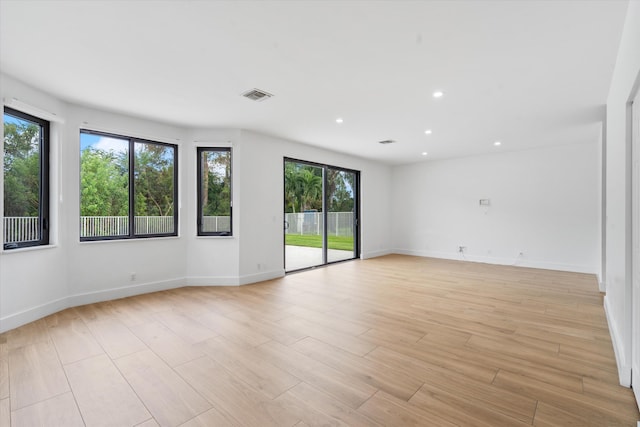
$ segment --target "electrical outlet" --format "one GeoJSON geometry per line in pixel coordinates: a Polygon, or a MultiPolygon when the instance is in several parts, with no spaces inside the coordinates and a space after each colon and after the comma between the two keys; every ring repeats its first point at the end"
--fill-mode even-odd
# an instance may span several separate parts
{"type": "Polygon", "coordinates": [[[136,279],[136,274],[135,272],[131,272],[130,275],[130,279],[131,281],[135,281],[136,279]]]}
{"type": "Polygon", "coordinates": [[[460,253],[464,253],[466,250],[466,246],[458,246],[458,252],[460,253]]]}

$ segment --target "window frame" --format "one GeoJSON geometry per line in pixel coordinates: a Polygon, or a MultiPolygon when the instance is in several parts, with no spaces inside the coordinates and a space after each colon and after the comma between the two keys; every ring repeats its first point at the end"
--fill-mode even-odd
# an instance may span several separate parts
{"type": "MultiPolygon", "coordinates": [[[[51,126],[50,121],[41,118],[4,105],[3,114],[3,125],[4,123],[4,115],[8,115],[40,125],[40,130],[39,153],[40,158],[39,179],[39,193],[38,220],[39,239],[34,241],[5,243],[3,235],[2,244],[3,250],[10,250],[30,247],[43,246],[48,246],[50,243],[50,186],[51,182],[50,177],[50,136],[51,126]]],[[[5,173],[3,163],[3,179],[5,173]]],[[[4,218],[4,204],[2,217],[4,218]]],[[[3,151],[4,149],[4,137],[3,139],[3,151]]],[[[3,187],[3,196],[5,191],[3,187]]]]}
{"type": "Polygon", "coordinates": [[[196,221],[197,227],[197,236],[202,237],[210,236],[217,237],[233,237],[233,152],[232,147],[224,146],[200,146],[196,148],[196,162],[197,166],[196,179],[197,217],[196,221]],[[203,231],[202,198],[202,164],[201,157],[203,152],[229,152],[229,207],[229,231],[223,231],[211,232],[203,231]]]}
{"type": "MultiPolygon", "coordinates": [[[[173,237],[178,236],[179,217],[178,180],[179,175],[178,168],[179,163],[178,159],[179,153],[179,148],[177,144],[168,143],[130,136],[107,132],[81,128],[79,132],[80,138],[83,133],[124,140],[128,141],[128,201],[129,205],[128,214],[128,227],[129,233],[125,235],[97,236],[84,236],[80,235],[80,242],[145,239],[150,238],[173,237]],[[135,149],[136,143],[156,145],[172,148],[174,156],[173,161],[173,206],[173,232],[167,233],[136,234],[135,225],[136,214],[135,209],[135,149]]],[[[82,169],[80,164],[79,184],[80,196],[79,202],[81,207],[82,183],[82,169]]],[[[81,223],[78,232],[81,233],[81,223]]],[[[79,212],[79,218],[83,217],[79,212]]]]}

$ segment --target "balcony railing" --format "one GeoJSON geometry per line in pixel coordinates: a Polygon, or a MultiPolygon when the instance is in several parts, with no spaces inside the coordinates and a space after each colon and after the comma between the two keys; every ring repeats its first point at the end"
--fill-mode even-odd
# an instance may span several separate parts
{"type": "MultiPolygon", "coordinates": [[[[125,236],[129,234],[128,216],[81,216],[80,221],[80,237],[125,236]]],[[[4,229],[3,243],[17,243],[38,240],[39,236],[39,225],[37,217],[3,217],[4,229]]],[[[286,232],[290,234],[321,234],[323,229],[323,214],[318,212],[307,212],[303,213],[285,213],[285,220],[288,225],[286,232]]],[[[173,216],[135,216],[135,235],[173,233],[173,216]]],[[[328,212],[327,217],[327,231],[329,235],[340,236],[353,236],[354,221],[352,212],[328,212]]],[[[229,216],[204,216],[203,221],[206,231],[229,231],[230,221],[229,216]]]]}
{"type": "MultiPolygon", "coordinates": [[[[80,221],[80,237],[125,236],[129,234],[128,216],[81,216],[80,221]]],[[[39,240],[39,226],[38,217],[3,217],[3,243],[19,243],[39,240]]],[[[136,216],[134,221],[135,231],[137,235],[170,233],[174,231],[174,216],[136,216]]],[[[228,231],[229,221],[229,216],[208,216],[204,218],[208,231],[228,231]]]]}
{"type": "Polygon", "coordinates": [[[3,217],[4,232],[3,241],[5,244],[12,243],[18,243],[39,240],[39,217],[3,217]]]}

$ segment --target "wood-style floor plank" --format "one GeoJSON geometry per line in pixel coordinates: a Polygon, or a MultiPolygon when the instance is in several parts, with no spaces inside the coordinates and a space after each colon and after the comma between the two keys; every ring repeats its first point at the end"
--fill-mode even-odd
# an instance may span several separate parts
{"type": "Polygon", "coordinates": [[[0,335],[0,426],[113,425],[128,427],[189,426],[431,426],[635,426],[640,417],[632,391],[618,385],[616,361],[596,279],[593,275],[394,255],[347,262],[241,287],[186,287],[67,309],[0,335]]]}
{"type": "Polygon", "coordinates": [[[11,426],[11,415],[10,402],[9,398],[0,399],[0,426],[11,426]]]}
{"type": "Polygon", "coordinates": [[[370,427],[381,425],[372,419],[364,415],[349,407],[340,401],[307,384],[302,382],[281,395],[276,400],[284,403],[289,410],[297,415],[306,425],[313,426],[338,425],[370,427]]]}
{"type": "Polygon", "coordinates": [[[162,426],[177,426],[211,408],[210,404],[161,359],[150,350],[144,350],[115,360],[115,364],[156,420],[162,426]]]}
{"type": "Polygon", "coordinates": [[[9,397],[9,368],[8,361],[3,358],[0,358],[0,400],[4,399],[9,397]]]}
{"type": "Polygon", "coordinates": [[[33,427],[37,426],[58,427],[81,427],[85,425],[78,409],[72,393],[68,392],[48,399],[38,402],[30,406],[19,409],[12,412],[11,421],[11,425],[15,427],[33,427]]]}
{"type": "Polygon", "coordinates": [[[170,366],[176,366],[201,357],[203,353],[197,350],[195,346],[189,343],[159,322],[153,321],[131,327],[131,331],[147,345],[152,351],[166,362],[170,366]]]}
{"type": "Polygon", "coordinates": [[[256,353],[263,359],[289,372],[306,383],[319,389],[351,408],[357,408],[376,392],[378,389],[364,382],[356,381],[346,373],[325,364],[285,346],[273,341],[256,348],[256,353]]]}
{"type": "Polygon", "coordinates": [[[66,377],[56,351],[51,342],[39,342],[10,350],[9,357],[9,373],[11,409],[16,410],[50,398],[66,392],[70,390],[66,377]]]}
{"type": "Polygon", "coordinates": [[[261,358],[252,347],[235,344],[222,336],[205,341],[197,346],[211,358],[237,377],[265,395],[273,399],[298,384],[300,380],[293,375],[261,358]]]}
{"type": "Polygon", "coordinates": [[[151,415],[112,362],[105,354],[66,365],[65,370],[72,389],[84,420],[88,425],[105,427],[121,425],[135,425],[151,418],[151,415]]]}
{"type": "Polygon", "coordinates": [[[134,335],[132,331],[122,323],[113,318],[108,318],[103,320],[92,321],[86,324],[96,339],[112,359],[114,359],[146,349],[147,347],[138,337],[134,335]]]}
{"type": "Polygon", "coordinates": [[[58,353],[62,365],[105,353],[104,350],[96,340],[83,320],[78,316],[74,310],[67,310],[53,315],[45,319],[49,328],[49,333],[58,353]]]}
{"type": "Polygon", "coordinates": [[[349,352],[339,349],[310,337],[295,343],[291,347],[316,360],[327,364],[335,369],[345,373],[352,378],[351,381],[357,381],[365,383],[384,391],[403,400],[407,400],[422,386],[423,381],[375,361],[357,356],[349,352]]]}
{"type": "Polygon", "coordinates": [[[413,427],[424,426],[453,427],[459,424],[454,420],[448,420],[438,414],[434,413],[429,410],[422,408],[390,395],[380,391],[358,409],[358,411],[379,423],[386,426],[404,426],[413,427]]]}
{"type": "Polygon", "coordinates": [[[256,390],[235,376],[209,357],[203,357],[194,361],[187,363],[176,368],[182,377],[187,381],[217,409],[228,415],[240,425],[250,427],[293,425],[300,420],[293,414],[286,411],[282,405],[256,390]]]}

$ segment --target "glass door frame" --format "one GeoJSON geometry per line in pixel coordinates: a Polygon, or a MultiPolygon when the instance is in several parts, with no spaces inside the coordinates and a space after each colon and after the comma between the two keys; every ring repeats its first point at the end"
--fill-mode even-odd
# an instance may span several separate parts
{"type": "Polygon", "coordinates": [[[286,177],[284,173],[285,167],[288,162],[306,165],[322,169],[322,214],[323,222],[322,226],[323,230],[322,247],[322,263],[302,268],[287,270],[286,265],[286,237],[288,226],[286,219],[283,219],[283,257],[285,273],[302,271],[322,266],[358,259],[360,252],[360,205],[360,171],[347,168],[288,157],[283,157],[283,214],[286,214],[286,199],[284,196],[284,192],[286,188],[286,177]],[[327,172],[328,169],[349,173],[354,175],[353,199],[354,203],[353,211],[354,215],[353,222],[354,237],[353,252],[353,257],[334,261],[328,261],[328,216],[329,196],[326,191],[328,175],[327,172]]]}

